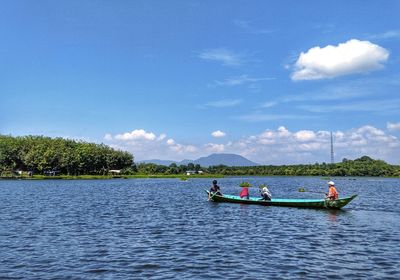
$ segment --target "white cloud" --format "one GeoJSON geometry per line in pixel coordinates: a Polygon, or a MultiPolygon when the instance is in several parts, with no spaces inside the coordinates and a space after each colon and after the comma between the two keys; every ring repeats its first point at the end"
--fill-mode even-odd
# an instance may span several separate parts
{"type": "Polygon", "coordinates": [[[168,143],[166,144],[170,146],[175,144],[175,143],[174,139],[170,138],[171,139],[168,139],[166,143],[168,143]]]}
{"type": "Polygon", "coordinates": [[[369,36],[369,38],[374,39],[393,39],[400,38],[400,30],[391,30],[378,34],[376,34],[369,36]]]}
{"type": "Polygon", "coordinates": [[[357,129],[356,132],[359,134],[369,135],[373,137],[376,136],[381,136],[385,135],[384,131],[381,130],[369,125],[365,125],[357,129]]]}
{"type": "Polygon", "coordinates": [[[275,30],[263,28],[258,28],[254,26],[253,26],[251,22],[246,20],[236,20],[235,19],[234,24],[240,28],[244,31],[248,33],[259,35],[268,34],[275,32],[275,30]]]}
{"type": "Polygon", "coordinates": [[[215,49],[212,49],[206,50],[199,54],[199,58],[210,61],[214,61],[222,63],[223,65],[230,66],[240,66],[243,62],[242,56],[224,48],[219,48],[215,49]]]}
{"type": "Polygon", "coordinates": [[[141,129],[135,129],[135,130],[121,134],[117,134],[114,138],[117,140],[127,141],[132,140],[148,140],[152,141],[156,139],[156,135],[154,133],[150,132],[146,132],[145,130],[141,129]]]}
{"type": "Polygon", "coordinates": [[[220,138],[226,136],[226,133],[219,130],[212,132],[211,135],[216,138],[220,138]]]}
{"type": "Polygon", "coordinates": [[[309,130],[302,130],[300,131],[299,131],[294,134],[296,139],[302,142],[305,141],[309,141],[315,139],[316,136],[314,132],[309,130]]]}
{"type": "Polygon", "coordinates": [[[305,116],[288,114],[266,114],[258,112],[254,112],[246,115],[237,116],[232,118],[237,119],[244,121],[253,122],[259,122],[275,120],[288,119],[299,119],[310,118],[309,116],[305,116]]]}
{"type": "Polygon", "coordinates": [[[241,75],[239,76],[231,77],[226,79],[222,81],[217,81],[214,83],[218,86],[237,86],[245,84],[253,83],[270,80],[274,80],[277,78],[269,77],[260,77],[258,78],[254,77],[250,77],[247,75],[241,75]]]}
{"type": "Polygon", "coordinates": [[[278,102],[274,101],[269,101],[271,102],[266,102],[261,105],[262,108],[269,108],[274,106],[278,104],[278,102]]]}
{"type": "MultiPolygon", "coordinates": [[[[195,159],[201,156],[206,156],[212,153],[219,153],[223,152],[239,154],[261,164],[287,164],[325,162],[330,162],[330,132],[322,130],[311,130],[307,129],[292,131],[281,125],[276,129],[267,129],[257,134],[243,137],[235,140],[231,139],[225,143],[196,143],[178,143],[172,138],[160,140],[157,136],[148,138],[154,140],[147,140],[144,136],[138,140],[126,140],[122,137],[113,137],[110,133],[105,139],[106,143],[115,148],[132,152],[136,161],[156,158],[160,159],[181,160],[186,158],[195,159]]],[[[392,135],[388,131],[400,129],[400,123],[387,123],[387,130],[380,129],[371,125],[367,125],[344,131],[333,131],[335,159],[338,162],[345,158],[353,159],[365,155],[378,159],[382,159],[395,164],[399,164],[400,152],[400,140],[392,135]]],[[[140,134],[150,134],[146,132],[140,134]]]]}
{"type": "Polygon", "coordinates": [[[294,80],[312,80],[330,78],[357,73],[364,73],[383,68],[383,63],[388,59],[389,53],[386,49],[368,41],[361,41],[356,39],[352,39],[337,46],[328,45],[328,46],[321,48],[319,46],[311,48],[305,53],[301,53],[295,65],[295,70],[291,77],[294,80]]]}
{"type": "Polygon", "coordinates": [[[160,134],[160,136],[156,139],[159,141],[161,141],[166,138],[166,134],[160,134]]]}
{"type": "Polygon", "coordinates": [[[105,133],[104,139],[108,141],[112,140],[112,135],[107,133],[106,135],[105,133]]]}
{"type": "MultiPolygon", "coordinates": [[[[281,127],[276,130],[267,130],[257,135],[246,137],[232,144],[233,149],[238,153],[245,155],[256,162],[267,164],[306,163],[323,162],[330,162],[330,132],[326,131],[298,130],[300,131],[291,132],[284,127],[281,127]]],[[[361,127],[345,131],[337,131],[333,133],[334,139],[334,149],[336,161],[341,161],[343,157],[350,158],[356,158],[364,155],[368,155],[374,158],[386,160],[393,163],[397,163],[400,156],[400,140],[394,136],[387,134],[382,130],[370,125],[366,125],[361,127]]]]}
{"type": "Polygon", "coordinates": [[[398,123],[394,123],[388,122],[387,124],[387,128],[389,131],[393,131],[400,130],[400,122],[398,123]]]}
{"type": "Polygon", "coordinates": [[[384,113],[397,112],[400,108],[400,99],[388,99],[386,100],[371,100],[352,102],[347,102],[343,104],[335,104],[326,106],[326,104],[320,105],[301,105],[295,107],[312,112],[318,113],[343,111],[374,112],[386,112],[384,113]]]}
{"type": "Polygon", "coordinates": [[[206,148],[208,152],[213,153],[220,153],[225,151],[225,146],[226,145],[222,144],[209,143],[205,145],[205,149],[206,148]]]}
{"type": "Polygon", "coordinates": [[[194,153],[198,151],[197,147],[193,146],[194,145],[190,145],[174,144],[176,145],[172,145],[168,148],[171,148],[169,149],[179,154],[183,154],[194,153]]]}
{"type": "Polygon", "coordinates": [[[240,99],[223,99],[225,100],[221,100],[207,103],[206,106],[219,108],[228,107],[232,107],[238,105],[242,102],[240,99]]]}
{"type": "Polygon", "coordinates": [[[155,133],[147,131],[143,129],[135,129],[134,131],[118,134],[114,136],[108,133],[105,135],[104,139],[107,144],[114,148],[131,152],[134,156],[136,161],[147,159],[166,159],[179,160],[196,157],[199,153],[199,149],[195,145],[178,143],[172,138],[167,139],[167,135],[163,133],[157,136],[155,133]]]}

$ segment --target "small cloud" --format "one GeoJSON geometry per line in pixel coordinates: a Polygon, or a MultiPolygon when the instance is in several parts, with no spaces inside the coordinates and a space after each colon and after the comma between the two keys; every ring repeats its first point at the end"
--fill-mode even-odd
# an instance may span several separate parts
{"type": "Polygon", "coordinates": [[[378,34],[370,35],[369,38],[374,39],[395,39],[400,38],[400,30],[391,30],[378,34]]]}
{"type": "Polygon", "coordinates": [[[274,106],[278,104],[276,103],[278,102],[272,101],[268,102],[266,102],[260,106],[262,107],[260,108],[269,108],[274,106]]]}
{"type": "Polygon", "coordinates": [[[214,83],[218,86],[237,86],[250,83],[254,83],[262,81],[270,80],[274,80],[277,78],[271,77],[260,77],[258,78],[254,77],[250,77],[247,75],[239,75],[241,76],[237,76],[226,79],[222,81],[217,81],[214,83]]]}
{"type": "Polygon", "coordinates": [[[235,20],[233,23],[238,27],[244,31],[248,33],[259,35],[268,34],[275,32],[275,30],[263,28],[258,28],[251,23],[250,21],[242,20],[235,20]]]}
{"type": "Polygon", "coordinates": [[[129,132],[121,134],[117,134],[114,138],[117,140],[127,141],[134,140],[147,140],[152,141],[156,139],[156,135],[154,133],[150,132],[146,132],[145,130],[141,129],[136,129],[131,132],[129,132]]]}
{"type": "Polygon", "coordinates": [[[316,135],[313,131],[307,130],[303,130],[296,132],[294,135],[296,139],[302,142],[305,141],[309,141],[315,139],[316,135]]]}
{"type": "Polygon", "coordinates": [[[246,115],[239,116],[233,118],[238,119],[243,121],[254,122],[258,122],[275,120],[286,119],[293,119],[310,118],[307,116],[294,115],[286,114],[267,114],[261,113],[255,112],[257,113],[253,113],[246,115]]]}
{"type": "Polygon", "coordinates": [[[219,144],[211,143],[207,143],[209,144],[205,144],[205,149],[206,147],[207,151],[216,153],[220,153],[225,151],[225,147],[224,144],[219,144]]]}
{"type": "Polygon", "coordinates": [[[212,49],[206,50],[199,54],[199,58],[210,61],[214,61],[219,62],[226,66],[239,66],[244,63],[243,62],[242,56],[224,48],[219,48],[215,49],[212,49]]]}
{"type": "Polygon", "coordinates": [[[194,153],[198,151],[198,150],[195,146],[191,145],[190,145],[174,144],[176,145],[171,145],[169,148],[173,151],[179,154],[190,153],[194,153]]]}
{"type": "Polygon", "coordinates": [[[242,101],[238,99],[232,99],[234,100],[226,99],[225,100],[221,100],[207,103],[206,106],[220,108],[227,107],[231,107],[239,105],[242,101]]]}
{"type": "Polygon", "coordinates": [[[171,146],[175,144],[175,143],[174,139],[170,138],[171,139],[168,139],[166,143],[167,143],[167,145],[171,146]]]}
{"type": "Polygon", "coordinates": [[[161,133],[157,139],[159,141],[161,141],[166,138],[166,134],[163,133],[162,135],[161,133]]]}
{"type": "Polygon", "coordinates": [[[387,128],[389,131],[393,131],[400,130],[400,122],[398,123],[394,123],[388,122],[387,124],[387,128]]]}
{"type": "Polygon", "coordinates": [[[220,138],[226,136],[226,133],[219,130],[212,132],[211,135],[216,138],[220,138]]]}
{"type": "Polygon", "coordinates": [[[357,73],[364,73],[383,68],[383,63],[386,62],[389,56],[389,52],[385,49],[368,41],[361,41],[356,39],[352,39],[337,46],[328,45],[328,46],[321,48],[319,46],[311,48],[305,53],[302,52],[294,66],[295,70],[291,75],[292,80],[311,80],[331,78],[357,73]]]}
{"type": "Polygon", "coordinates": [[[385,111],[386,113],[393,112],[398,112],[400,106],[397,104],[400,104],[400,99],[380,100],[373,100],[359,101],[349,102],[342,104],[335,104],[327,106],[325,104],[321,105],[303,105],[297,106],[297,108],[311,112],[316,113],[324,113],[342,111],[367,112],[380,112],[385,111]]]}
{"type": "Polygon", "coordinates": [[[104,139],[108,141],[111,141],[113,139],[111,134],[107,134],[109,133],[105,134],[104,139]]]}

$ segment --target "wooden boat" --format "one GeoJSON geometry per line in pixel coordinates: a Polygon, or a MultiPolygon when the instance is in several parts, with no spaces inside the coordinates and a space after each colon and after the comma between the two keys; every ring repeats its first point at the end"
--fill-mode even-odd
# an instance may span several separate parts
{"type": "Polygon", "coordinates": [[[317,199],[292,199],[274,198],[270,201],[260,200],[260,197],[251,197],[248,199],[243,199],[238,196],[232,195],[222,195],[210,194],[210,192],[206,190],[211,200],[215,202],[242,203],[240,204],[256,204],[268,206],[274,206],[297,207],[305,208],[328,209],[339,209],[343,207],[352,201],[357,195],[353,195],[349,197],[346,197],[335,200],[317,199]]]}

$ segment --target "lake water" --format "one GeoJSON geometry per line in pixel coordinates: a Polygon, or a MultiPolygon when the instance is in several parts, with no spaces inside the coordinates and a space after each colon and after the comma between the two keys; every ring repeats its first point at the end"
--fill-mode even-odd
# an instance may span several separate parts
{"type": "MultiPolygon", "coordinates": [[[[320,210],[217,203],[209,202],[203,189],[210,185],[211,179],[192,179],[186,182],[174,179],[93,180],[87,181],[0,181],[0,279],[241,279],[299,279],[304,278],[327,279],[400,279],[400,211],[398,206],[400,186],[400,179],[360,178],[354,180],[336,177],[335,182],[341,196],[359,194],[357,198],[340,211],[320,210]]],[[[319,194],[297,192],[299,188],[321,191],[327,191],[326,181],[316,177],[251,177],[247,178],[226,178],[218,180],[223,192],[237,195],[241,189],[237,186],[244,179],[256,185],[267,182],[274,197],[293,198],[322,198],[319,194]]],[[[250,194],[257,194],[257,188],[250,188],[250,194]]]]}

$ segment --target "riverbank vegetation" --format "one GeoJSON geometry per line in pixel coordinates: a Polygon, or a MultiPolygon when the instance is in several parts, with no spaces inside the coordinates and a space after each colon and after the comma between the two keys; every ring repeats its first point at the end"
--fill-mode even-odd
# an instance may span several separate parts
{"type": "Polygon", "coordinates": [[[113,149],[103,144],[97,144],[60,138],[53,138],[41,136],[30,136],[16,137],[0,135],[0,171],[7,174],[17,171],[21,174],[25,171],[31,174],[38,174],[42,175],[46,174],[55,175],[61,174],[68,175],[105,175],[111,170],[120,170],[126,168],[131,167],[133,163],[133,157],[130,153],[113,149]]]}
{"type": "Polygon", "coordinates": [[[287,176],[371,176],[400,177],[400,165],[391,165],[381,160],[376,160],[366,156],[353,160],[344,159],[339,163],[330,164],[322,163],[295,165],[267,165],[259,166],[235,167],[222,165],[206,167],[191,163],[184,165],[178,165],[174,163],[168,166],[146,163],[134,164],[133,155],[124,151],[119,151],[103,144],[97,144],[61,138],[53,138],[41,136],[27,136],[17,137],[0,135],[0,173],[2,178],[23,178],[42,179],[46,178],[61,179],[96,179],[119,178],[171,178],[241,176],[276,176],[280,175],[287,176]]]}
{"type": "Polygon", "coordinates": [[[332,164],[320,163],[300,165],[286,165],[276,166],[272,165],[262,166],[240,167],[217,166],[213,166],[207,169],[211,173],[216,173],[226,175],[244,176],[247,175],[274,175],[297,176],[372,176],[395,177],[400,177],[400,165],[391,165],[381,160],[375,160],[367,156],[362,157],[354,160],[343,159],[342,162],[332,164]]]}

